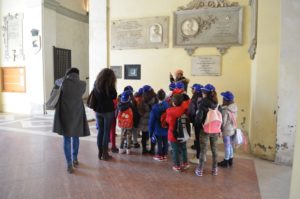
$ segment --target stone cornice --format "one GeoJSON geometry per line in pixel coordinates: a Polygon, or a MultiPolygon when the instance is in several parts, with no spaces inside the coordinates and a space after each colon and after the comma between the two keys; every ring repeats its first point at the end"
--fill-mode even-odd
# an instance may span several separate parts
{"type": "Polygon", "coordinates": [[[60,5],[61,4],[54,0],[44,0],[44,4],[43,2],[44,7],[55,11],[60,14],[78,21],[86,23],[89,23],[89,19],[88,16],[84,15],[67,8],[60,5]]]}

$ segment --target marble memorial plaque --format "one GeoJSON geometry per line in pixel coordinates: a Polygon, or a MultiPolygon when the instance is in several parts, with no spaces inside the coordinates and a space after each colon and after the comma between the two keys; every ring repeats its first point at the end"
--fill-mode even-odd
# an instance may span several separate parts
{"type": "Polygon", "coordinates": [[[112,21],[111,28],[111,50],[135,49],[158,48],[167,48],[168,46],[169,24],[168,26],[169,21],[169,17],[155,17],[151,18],[143,18],[123,20],[116,20],[112,21]]]}
{"type": "Polygon", "coordinates": [[[22,13],[17,13],[13,15],[9,13],[8,15],[4,17],[3,35],[4,41],[4,45],[5,49],[4,51],[6,60],[11,60],[15,61],[18,59],[24,59],[23,38],[23,22],[24,14],[22,13]]]}
{"type": "Polygon", "coordinates": [[[221,57],[219,56],[199,56],[195,57],[192,57],[191,63],[192,61],[191,68],[191,75],[196,76],[217,76],[221,75],[221,57]]]}
{"type": "Polygon", "coordinates": [[[178,47],[219,46],[223,46],[242,45],[242,29],[243,11],[241,6],[237,6],[235,7],[205,8],[193,10],[181,10],[174,13],[174,46],[178,47]]]}

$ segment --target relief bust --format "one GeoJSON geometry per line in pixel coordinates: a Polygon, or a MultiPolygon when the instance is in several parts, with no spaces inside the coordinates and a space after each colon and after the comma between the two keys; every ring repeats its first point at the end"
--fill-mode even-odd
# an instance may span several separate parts
{"type": "Polygon", "coordinates": [[[199,31],[199,25],[196,19],[192,18],[190,18],[185,20],[184,20],[181,26],[181,30],[183,35],[186,36],[195,36],[199,31]]]}

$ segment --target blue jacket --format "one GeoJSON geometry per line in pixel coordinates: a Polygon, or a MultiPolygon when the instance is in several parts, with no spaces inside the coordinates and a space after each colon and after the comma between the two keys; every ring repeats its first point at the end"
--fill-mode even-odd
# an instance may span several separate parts
{"type": "Polygon", "coordinates": [[[169,108],[169,104],[165,101],[161,102],[154,105],[153,105],[152,109],[150,113],[150,118],[148,124],[149,132],[151,137],[153,134],[153,133],[158,136],[167,136],[168,132],[168,129],[166,128],[162,128],[161,125],[160,118],[162,113],[168,108],[169,108]]]}

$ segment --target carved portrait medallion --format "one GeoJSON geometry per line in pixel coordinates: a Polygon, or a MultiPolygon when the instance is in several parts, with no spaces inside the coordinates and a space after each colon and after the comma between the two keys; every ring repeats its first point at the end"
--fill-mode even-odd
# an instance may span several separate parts
{"type": "Polygon", "coordinates": [[[194,18],[189,18],[187,19],[182,22],[181,29],[183,35],[189,37],[196,36],[199,31],[199,25],[198,21],[194,18]]]}

